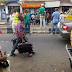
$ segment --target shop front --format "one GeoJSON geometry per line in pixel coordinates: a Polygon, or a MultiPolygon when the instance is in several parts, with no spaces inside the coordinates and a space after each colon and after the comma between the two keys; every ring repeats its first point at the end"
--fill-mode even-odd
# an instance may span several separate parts
{"type": "Polygon", "coordinates": [[[0,1],[0,21],[5,21],[6,17],[6,12],[5,5],[5,1],[0,1]]]}
{"type": "Polygon", "coordinates": [[[20,0],[7,0],[6,3],[6,14],[14,13],[13,12],[15,8],[16,8],[19,13],[22,13],[22,6],[21,8],[22,3],[20,2],[18,1],[20,0]]]}
{"type": "Polygon", "coordinates": [[[60,1],[52,1],[50,2],[45,2],[45,7],[47,11],[48,11],[51,16],[53,12],[54,12],[55,8],[59,8],[60,6],[60,1]]]}
{"type": "Polygon", "coordinates": [[[25,10],[28,10],[31,16],[33,12],[34,14],[36,19],[36,14],[38,10],[39,12],[39,8],[42,6],[40,5],[45,3],[22,3],[22,7],[25,14],[25,10]]]}

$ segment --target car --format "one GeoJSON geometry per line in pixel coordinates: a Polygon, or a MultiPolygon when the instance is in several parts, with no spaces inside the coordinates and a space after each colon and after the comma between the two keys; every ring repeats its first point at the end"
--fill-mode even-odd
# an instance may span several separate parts
{"type": "Polygon", "coordinates": [[[70,39],[70,36],[72,28],[72,20],[68,21],[60,22],[59,28],[59,32],[63,39],[64,38],[70,39]]]}
{"type": "Polygon", "coordinates": [[[64,16],[65,21],[72,20],[72,10],[70,10],[72,9],[68,10],[64,16]]]}

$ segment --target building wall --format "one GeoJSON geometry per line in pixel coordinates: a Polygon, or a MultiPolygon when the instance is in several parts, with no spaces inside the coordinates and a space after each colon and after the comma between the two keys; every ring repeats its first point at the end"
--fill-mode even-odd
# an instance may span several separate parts
{"type": "Polygon", "coordinates": [[[24,1],[60,1],[58,0],[21,0],[24,1]]]}
{"type": "Polygon", "coordinates": [[[58,0],[62,2],[60,3],[65,2],[70,2],[70,0],[58,0]]]}

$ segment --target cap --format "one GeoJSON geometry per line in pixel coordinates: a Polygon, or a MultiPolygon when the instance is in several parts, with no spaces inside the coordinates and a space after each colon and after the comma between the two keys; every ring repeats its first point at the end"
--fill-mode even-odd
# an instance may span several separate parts
{"type": "Polygon", "coordinates": [[[44,6],[44,4],[41,4],[41,6],[44,6]]]}

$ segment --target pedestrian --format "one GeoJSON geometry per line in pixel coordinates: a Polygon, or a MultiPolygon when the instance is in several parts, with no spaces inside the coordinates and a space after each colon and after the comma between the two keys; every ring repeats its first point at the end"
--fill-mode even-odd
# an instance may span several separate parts
{"type": "Polygon", "coordinates": [[[49,23],[50,17],[50,15],[48,11],[47,12],[47,23],[49,23]]]}
{"type": "MultiPolygon", "coordinates": [[[[2,58],[1,47],[0,45],[0,62],[6,60],[7,58],[7,56],[3,56],[2,58]]],[[[1,64],[0,65],[0,72],[4,72],[3,71],[1,64]]]]}
{"type": "Polygon", "coordinates": [[[39,11],[37,11],[36,16],[36,24],[40,25],[38,24],[40,24],[40,16],[39,11]]]}
{"type": "Polygon", "coordinates": [[[11,52],[10,56],[16,56],[16,54],[14,54],[15,50],[17,47],[18,43],[20,43],[22,41],[23,44],[25,41],[23,37],[24,37],[24,32],[23,25],[22,21],[24,20],[23,16],[19,15],[18,19],[19,17],[19,20],[15,30],[16,35],[17,39],[16,43],[15,43],[11,52]]]}
{"type": "Polygon", "coordinates": [[[10,24],[12,27],[13,18],[13,14],[11,13],[9,17],[10,17],[10,24]]]}
{"type": "Polygon", "coordinates": [[[15,27],[16,27],[19,20],[18,18],[19,14],[17,11],[17,9],[14,9],[13,17],[13,21],[12,26],[13,34],[15,34],[15,27]]]}
{"type": "Polygon", "coordinates": [[[26,9],[25,13],[26,12],[23,16],[24,17],[25,29],[25,35],[27,32],[27,27],[28,25],[28,30],[30,35],[30,15],[26,9]]]}
{"type": "Polygon", "coordinates": [[[59,20],[60,13],[58,12],[58,8],[55,8],[55,12],[53,12],[52,17],[52,24],[51,35],[53,35],[54,26],[56,26],[55,31],[55,36],[57,34],[57,30],[58,28],[57,27],[59,20]]]}
{"type": "Polygon", "coordinates": [[[64,22],[64,15],[62,11],[61,10],[59,20],[60,22],[64,22]]]}
{"type": "Polygon", "coordinates": [[[33,12],[31,16],[32,23],[34,26],[35,22],[35,16],[33,12]]]}
{"type": "Polygon", "coordinates": [[[46,28],[45,17],[45,11],[44,4],[41,4],[41,8],[39,8],[40,18],[40,27],[42,30],[42,21],[45,29],[46,28]]]}
{"type": "Polygon", "coordinates": [[[6,14],[6,25],[9,25],[9,18],[10,20],[9,14],[6,14]]]}

